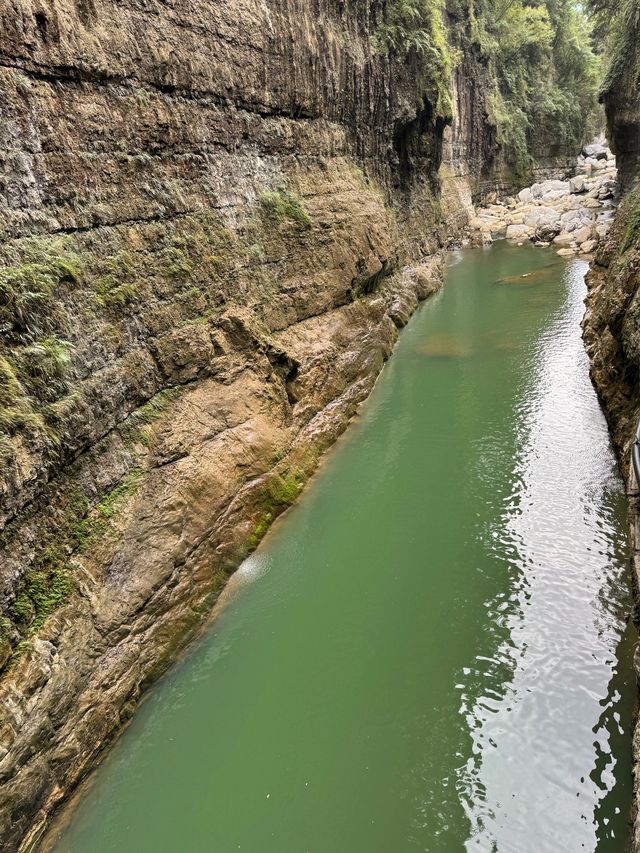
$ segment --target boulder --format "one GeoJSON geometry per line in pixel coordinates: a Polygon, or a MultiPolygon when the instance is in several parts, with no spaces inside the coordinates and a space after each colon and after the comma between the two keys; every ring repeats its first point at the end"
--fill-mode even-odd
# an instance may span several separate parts
{"type": "Polygon", "coordinates": [[[547,203],[561,199],[565,197],[568,191],[562,190],[550,190],[545,192],[542,198],[543,202],[547,203]]]}
{"type": "Polygon", "coordinates": [[[525,188],[518,193],[518,199],[523,203],[529,203],[533,200],[533,196],[531,188],[525,188]]]}
{"type": "Polygon", "coordinates": [[[574,238],[573,234],[565,232],[562,232],[555,237],[553,241],[554,245],[562,248],[566,248],[572,245],[574,238]]]}
{"type": "Polygon", "coordinates": [[[593,238],[594,230],[593,225],[590,225],[582,227],[572,233],[573,238],[577,244],[581,245],[583,243],[589,241],[593,238]]]}
{"type": "Polygon", "coordinates": [[[570,232],[576,229],[581,223],[582,213],[580,209],[573,210],[569,210],[561,215],[561,226],[564,231],[570,232]]]}
{"type": "Polygon", "coordinates": [[[597,240],[592,239],[583,243],[580,247],[581,253],[587,254],[591,254],[595,250],[597,246],[597,240]]]}
{"type": "Polygon", "coordinates": [[[506,229],[506,238],[512,240],[517,240],[528,239],[532,233],[532,229],[523,224],[511,224],[506,229]]]}
{"type": "Polygon", "coordinates": [[[608,149],[605,144],[597,141],[583,147],[582,152],[586,158],[595,159],[606,159],[608,149]]]}
{"type": "Polygon", "coordinates": [[[567,257],[574,256],[576,252],[576,250],[572,248],[566,247],[567,248],[562,248],[557,251],[557,254],[560,256],[567,257]]]}
{"type": "Polygon", "coordinates": [[[553,208],[542,205],[534,207],[524,216],[524,224],[534,228],[543,222],[558,223],[560,222],[560,215],[558,211],[553,208]]]}
{"type": "Polygon", "coordinates": [[[553,240],[558,233],[560,229],[559,223],[550,222],[546,221],[539,224],[536,229],[534,237],[537,242],[547,244],[553,240]]]}
{"type": "Polygon", "coordinates": [[[543,194],[552,191],[562,191],[568,194],[569,190],[569,181],[565,181],[554,179],[542,182],[541,186],[543,194]]]}
{"type": "Polygon", "coordinates": [[[490,231],[493,224],[493,220],[489,218],[481,216],[478,216],[471,219],[469,223],[470,227],[475,230],[484,231],[490,231]]]}
{"type": "Polygon", "coordinates": [[[577,175],[569,181],[570,193],[575,194],[582,193],[586,191],[586,178],[582,175],[577,175]]]}

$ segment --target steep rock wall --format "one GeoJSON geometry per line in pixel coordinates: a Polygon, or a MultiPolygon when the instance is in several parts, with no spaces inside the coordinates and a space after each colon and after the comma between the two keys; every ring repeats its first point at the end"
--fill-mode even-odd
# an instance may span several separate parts
{"type": "Polygon", "coordinates": [[[438,178],[446,123],[413,59],[401,62],[376,54],[371,46],[379,4],[331,0],[241,0],[198,3],[127,0],[9,0],[0,11],[0,155],[4,165],[0,191],[0,459],[0,523],[2,527],[0,646],[0,847],[26,850],[136,707],[138,698],[204,621],[229,573],[260,540],[272,520],[294,500],[323,452],[337,437],[368,393],[412,309],[439,285],[439,255],[447,231],[442,214],[463,223],[469,196],[465,159],[489,156],[494,140],[484,138],[483,111],[475,100],[456,133],[457,189],[440,193],[438,178]]]}
{"type": "MultiPolygon", "coordinates": [[[[632,554],[631,564],[635,599],[635,623],[640,626],[640,488],[631,466],[631,450],[640,414],[640,94],[638,29],[640,21],[636,3],[620,3],[611,65],[603,93],[610,144],[616,154],[620,187],[625,194],[606,242],[601,246],[587,278],[588,292],[583,328],[586,347],[590,357],[592,377],[602,403],[623,472],[628,485],[632,554]]],[[[634,826],[632,849],[640,852],[640,723],[637,722],[633,741],[634,763],[634,826]]]]}

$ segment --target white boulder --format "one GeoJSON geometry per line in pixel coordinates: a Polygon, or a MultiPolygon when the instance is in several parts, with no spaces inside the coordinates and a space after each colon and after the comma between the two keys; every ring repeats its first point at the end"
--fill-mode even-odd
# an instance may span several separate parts
{"type": "Polygon", "coordinates": [[[523,224],[511,224],[506,229],[506,238],[512,240],[522,240],[530,237],[533,231],[527,226],[523,224]]]}

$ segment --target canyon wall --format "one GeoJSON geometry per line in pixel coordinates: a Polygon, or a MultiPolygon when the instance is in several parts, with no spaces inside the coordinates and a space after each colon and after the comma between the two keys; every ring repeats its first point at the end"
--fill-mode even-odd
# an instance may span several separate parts
{"type": "Polygon", "coordinates": [[[589,292],[584,327],[585,342],[591,358],[593,380],[598,390],[625,473],[629,471],[629,453],[640,411],[640,258],[640,15],[635,0],[622,0],[613,19],[608,73],[601,94],[607,117],[608,137],[617,162],[621,201],[613,228],[598,254],[588,277],[589,292]]]}
{"type": "Polygon", "coordinates": [[[456,154],[441,195],[438,177],[448,116],[440,114],[434,81],[422,74],[419,56],[394,60],[372,49],[378,4],[333,0],[240,0],[191,4],[175,0],[7,0],[0,9],[0,103],[1,107],[0,258],[0,523],[2,528],[0,646],[0,840],[3,851],[27,849],[131,714],[143,690],[162,672],[206,618],[229,573],[259,541],[273,519],[293,502],[326,447],[336,439],[368,392],[416,303],[440,285],[440,252],[449,231],[465,221],[470,196],[468,155],[490,158],[494,144],[479,100],[460,111],[454,127],[456,154]]]}
{"type": "MultiPolygon", "coordinates": [[[[602,94],[607,116],[608,136],[617,160],[620,188],[623,195],[612,230],[600,248],[587,278],[588,292],[583,326],[585,343],[590,357],[592,378],[601,400],[628,488],[632,549],[631,562],[635,601],[634,621],[640,626],[640,487],[631,464],[631,454],[636,428],[640,419],[640,75],[640,19],[636,3],[626,0],[618,6],[610,66],[602,94]]],[[[633,742],[634,760],[633,851],[640,851],[640,723],[637,722],[633,742]]],[[[636,655],[636,667],[640,676],[636,655]]]]}

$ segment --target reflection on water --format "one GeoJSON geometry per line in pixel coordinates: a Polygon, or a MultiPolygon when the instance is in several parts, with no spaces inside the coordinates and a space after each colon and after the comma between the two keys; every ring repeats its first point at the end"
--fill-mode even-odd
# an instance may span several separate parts
{"type": "Polygon", "coordinates": [[[460,680],[461,711],[473,740],[473,751],[459,772],[458,788],[473,830],[466,849],[509,851],[594,850],[598,836],[602,849],[622,850],[627,833],[627,817],[618,806],[599,828],[595,820],[598,805],[615,784],[615,766],[620,760],[626,769],[629,755],[611,752],[611,733],[621,732],[620,712],[629,731],[629,709],[619,709],[621,696],[616,676],[616,649],[625,630],[629,604],[624,570],[625,544],[618,534],[621,496],[613,455],[603,440],[602,418],[588,379],[588,366],[579,331],[584,295],[583,276],[585,265],[575,262],[567,270],[567,306],[539,343],[535,381],[521,406],[520,451],[514,471],[514,492],[506,498],[500,519],[484,534],[488,549],[508,564],[511,576],[510,588],[487,602],[487,631],[498,635],[494,656],[473,658],[460,680]],[[531,812],[545,816],[531,835],[531,812]],[[591,749],[584,750],[584,732],[594,732],[591,749]],[[562,738],[557,738],[558,723],[562,723],[562,738]],[[602,697],[602,686],[608,684],[608,693],[602,697]]]}

